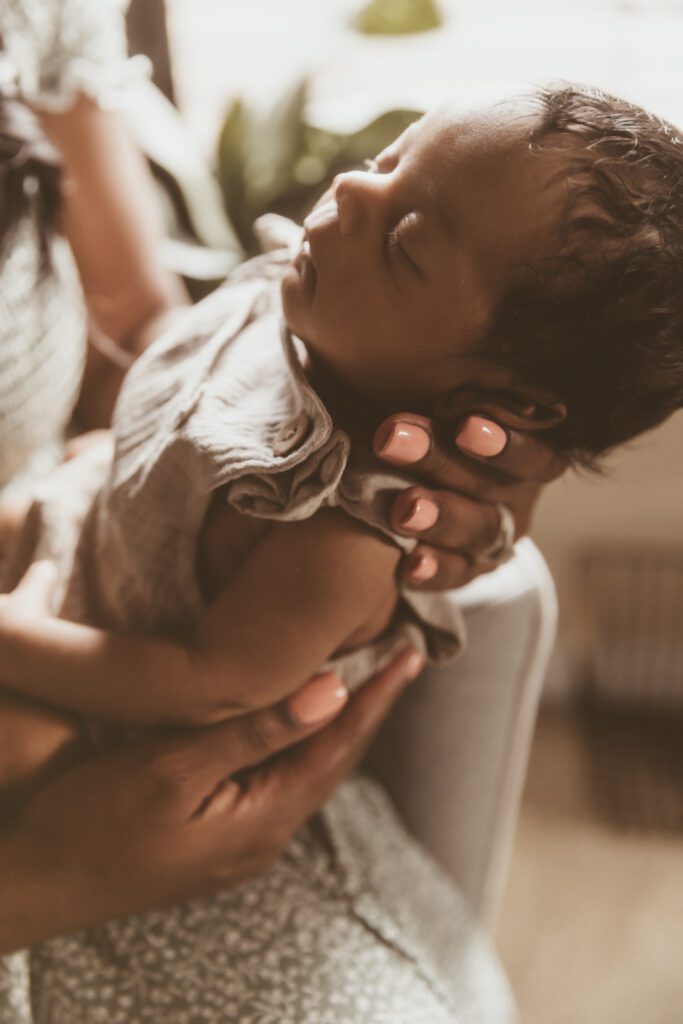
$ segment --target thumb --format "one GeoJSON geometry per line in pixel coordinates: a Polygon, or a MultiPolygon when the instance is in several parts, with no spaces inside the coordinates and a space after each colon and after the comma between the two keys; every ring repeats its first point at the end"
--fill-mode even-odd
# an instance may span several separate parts
{"type": "Polygon", "coordinates": [[[343,709],[349,695],[337,676],[328,672],[311,679],[292,697],[275,705],[245,714],[182,736],[166,736],[154,739],[152,749],[161,760],[165,770],[181,780],[184,799],[194,812],[206,804],[207,796],[232,775],[266,761],[276,753],[309,737],[328,723],[343,709]]]}

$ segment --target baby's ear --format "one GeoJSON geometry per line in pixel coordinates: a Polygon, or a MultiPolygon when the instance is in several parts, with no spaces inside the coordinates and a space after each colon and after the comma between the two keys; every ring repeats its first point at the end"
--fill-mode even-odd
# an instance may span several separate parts
{"type": "Polygon", "coordinates": [[[537,389],[525,386],[523,391],[514,389],[493,389],[477,386],[462,388],[436,401],[435,418],[452,421],[476,413],[486,415],[505,426],[520,430],[546,430],[559,424],[567,418],[567,406],[552,396],[537,389]]]}
{"type": "Polygon", "coordinates": [[[567,408],[565,404],[560,402],[528,402],[524,408],[516,412],[508,407],[510,416],[517,416],[519,429],[544,430],[556,426],[567,419],[567,408]]]}

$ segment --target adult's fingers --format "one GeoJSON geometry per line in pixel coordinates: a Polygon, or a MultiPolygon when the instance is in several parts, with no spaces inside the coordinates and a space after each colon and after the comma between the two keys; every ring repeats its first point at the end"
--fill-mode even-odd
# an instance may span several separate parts
{"type": "Polygon", "coordinates": [[[505,472],[516,478],[542,484],[547,483],[558,477],[567,467],[566,459],[550,446],[540,430],[527,426],[523,429],[516,429],[505,421],[504,412],[496,410],[498,421],[481,414],[468,416],[457,423],[452,435],[457,448],[470,458],[505,472]],[[506,446],[498,452],[493,450],[499,431],[504,432],[507,438],[506,446]]]}
{"type": "Polygon", "coordinates": [[[192,813],[206,804],[207,799],[223,781],[247,768],[265,761],[283,749],[301,741],[323,726],[342,709],[348,698],[348,692],[334,673],[325,673],[313,678],[300,690],[286,701],[201,730],[159,737],[143,744],[143,771],[160,781],[163,788],[169,789],[175,801],[192,813]]]}
{"type": "Polygon", "coordinates": [[[416,539],[419,543],[412,553],[401,561],[399,571],[404,582],[409,586],[427,590],[453,589],[464,585],[477,576],[493,570],[497,564],[486,555],[500,540],[505,509],[513,514],[515,540],[528,531],[535,501],[541,488],[540,484],[521,483],[512,488],[500,488],[493,501],[473,500],[459,493],[414,486],[397,493],[390,508],[390,522],[397,533],[416,539]]]}
{"type": "Polygon", "coordinates": [[[497,563],[473,558],[462,552],[436,548],[421,544],[401,563],[401,573],[406,585],[412,589],[441,591],[458,588],[467,584],[478,576],[488,573],[497,567],[497,563]]]}
{"type": "Polygon", "coordinates": [[[395,531],[407,537],[419,537],[420,541],[432,545],[465,552],[474,557],[490,548],[499,536],[501,515],[498,505],[474,501],[462,495],[447,491],[436,491],[424,488],[412,487],[398,493],[391,508],[390,521],[395,531]]]}
{"type": "Polygon", "coordinates": [[[275,818],[283,824],[285,833],[296,828],[321,806],[338,785],[361,760],[368,746],[393,705],[408,683],[418,675],[424,664],[424,659],[412,649],[406,649],[381,673],[354,695],[342,713],[322,731],[263,771],[255,774],[249,785],[249,794],[253,805],[264,821],[264,828],[275,818]]]}
{"type": "Polygon", "coordinates": [[[493,501],[473,500],[459,493],[445,490],[438,491],[418,486],[411,487],[397,493],[390,510],[390,521],[396,531],[408,537],[416,537],[426,543],[452,550],[461,550],[473,557],[478,557],[490,548],[499,537],[501,528],[501,503],[513,513],[515,524],[515,540],[525,534],[529,527],[533,506],[541,488],[540,484],[519,484],[514,489],[500,490],[492,495],[493,501]]]}
{"type": "MultiPolygon", "coordinates": [[[[406,536],[415,537],[419,543],[413,551],[401,561],[399,570],[406,585],[426,590],[454,589],[468,583],[474,578],[497,567],[497,563],[486,555],[500,538],[502,511],[500,504],[473,501],[461,495],[446,491],[435,491],[414,487],[397,494],[390,515],[395,529],[406,536]]],[[[535,500],[541,485],[520,485],[513,491],[506,494],[504,504],[513,516],[516,539],[528,532],[535,500]]]]}
{"type": "Polygon", "coordinates": [[[474,497],[484,499],[493,492],[522,481],[547,482],[560,474],[565,467],[563,460],[543,439],[540,432],[532,430],[522,431],[506,425],[504,410],[498,410],[499,422],[480,415],[467,416],[455,423],[443,423],[410,413],[395,414],[384,420],[376,432],[373,444],[377,456],[396,465],[409,466],[428,482],[440,488],[462,491],[474,497]]]}

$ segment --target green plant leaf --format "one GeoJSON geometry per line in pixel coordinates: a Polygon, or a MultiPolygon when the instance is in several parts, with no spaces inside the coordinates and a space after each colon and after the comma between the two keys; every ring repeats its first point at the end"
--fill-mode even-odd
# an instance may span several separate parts
{"type": "Polygon", "coordinates": [[[417,33],[438,28],[442,23],[442,18],[434,0],[371,0],[355,18],[355,28],[366,34],[377,34],[388,35],[417,33]]]}

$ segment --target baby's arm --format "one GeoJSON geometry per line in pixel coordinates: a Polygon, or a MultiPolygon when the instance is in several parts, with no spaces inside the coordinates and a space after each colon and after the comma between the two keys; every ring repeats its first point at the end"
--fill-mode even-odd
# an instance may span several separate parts
{"type": "Polygon", "coordinates": [[[134,725],[204,724],[271,703],[295,690],[397,594],[393,576],[401,554],[395,546],[337,510],[325,510],[305,522],[274,526],[205,612],[189,644],[127,634],[116,634],[44,616],[31,616],[13,611],[12,598],[0,598],[0,681],[11,690],[84,714],[134,725]]]}

